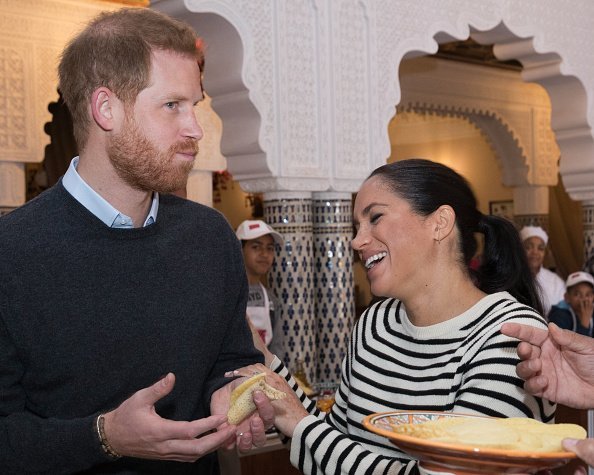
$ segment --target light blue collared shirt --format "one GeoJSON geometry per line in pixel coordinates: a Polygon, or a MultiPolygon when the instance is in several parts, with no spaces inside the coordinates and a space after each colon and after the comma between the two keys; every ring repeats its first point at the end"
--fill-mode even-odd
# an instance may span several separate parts
{"type": "MultiPolygon", "coordinates": [[[[78,156],[73,158],[62,180],[63,185],[68,192],[78,201],[94,215],[108,226],[114,228],[133,228],[133,223],[131,218],[115,209],[112,205],[91,188],[80,176],[76,169],[79,160],[78,156]]],[[[147,216],[144,222],[143,227],[147,226],[156,222],[159,203],[159,194],[154,191],[151,207],[147,216]]]]}

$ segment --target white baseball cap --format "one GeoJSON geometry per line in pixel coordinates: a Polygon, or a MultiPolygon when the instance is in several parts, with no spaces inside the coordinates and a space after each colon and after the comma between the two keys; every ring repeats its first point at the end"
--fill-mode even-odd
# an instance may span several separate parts
{"type": "Polygon", "coordinates": [[[541,227],[537,226],[526,226],[521,229],[520,233],[521,241],[523,242],[527,239],[531,237],[537,237],[541,238],[546,246],[548,242],[548,234],[541,227]]]}
{"type": "Polygon", "coordinates": [[[589,283],[594,289],[594,278],[591,274],[582,271],[578,271],[571,274],[567,277],[566,284],[566,288],[573,286],[580,283],[589,283]]]}
{"type": "Polygon", "coordinates": [[[259,220],[245,220],[237,227],[236,235],[239,240],[251,240],[269,234],[272,236],[274,241],[281,246],[283,246],[284,242],[282,235],[273,229],[273,228],[263,221],[259,220]]]}

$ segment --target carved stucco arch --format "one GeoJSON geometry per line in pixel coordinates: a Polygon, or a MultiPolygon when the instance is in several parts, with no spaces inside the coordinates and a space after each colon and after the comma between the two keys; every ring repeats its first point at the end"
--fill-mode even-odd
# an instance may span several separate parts
{"type": "MultiPolygon", "coordinates": [[[[271,78],[257,73],[258,56],[272,51],[271,39],[263,38],[264,32],[253,32],[253,19],[249,16],[250,8],[237,8],[219,1],[203,1],[189,2],[158,0],[152,2],[151,7],[183,20],[191,25],[204,41],[206,53],[204,80],[204,89],[212,99],[211,106],[224,124],[221,140],[221,151],[227,160],[227,167],[236,179],[243,180],[258,177],[261,181],[264,176],[275,173],[274,161],[267,158],[275,155],[274,132],[271,125],[274,114],[273,86],[270,82],[271,78]]],[[[262,21],[270,15],[270,8],[259,11],[262,21]]],[[[248,192],[253,190],[243,182],[243,186],[248,192]]]]}
{"type": "MultiPolygon", "coordinates": [[[[551,1],[502,2],[498,0],[473,1],[459,0],[455,10],[437,0],[414,2],[406,0],[304,0],[299,2],[256,0],[155,0],[151,5],[192,23],[211,45],[232,45],[208,58],[206,86],[212,90],[208,77],[221,61],[220,72],[233,78],[223,81],[228,90],[213,95],[213,106],[223,120],[225,131],[222,147],[229,161],[229,168],[247,191],[301,190],[306,191],[355,191],[371,169],[384,163],[390,153],[388,126],[401,99],[398,71],[404,59],[435,53],[439,43],[472,37],[480,43],[493,44],[495,53],[501,59],[516,59],[524,65],[522,78],[542,85],[549,95],[552,108],[551,123],[561,152],[560,169],[567,191],[575,200],[594,200],[594,143],[590,124],[594,108],[588,106],[594,92],[594,67],[587,54],[594,33],[589,25],[587,12],[579,16],[572,15],[573,8],[551,1]],[[231,55],[234,62],[229,70],[226,55],[231,55]]],[[[521,165],[528,183],[551,183],[552,170],[529,161],[527,170],[521,165]]],[[[579,6],[594,14],[594,7],[584,1],[579,6]]],[[[525,142],[525,134],[513,127],[513,132],[525,142]]],[[[516,165],[508,163],[509,176],[516,165]]],[[[490,130],[491,137],[498,137],[497,130],[490,130]]],[[[484,122],[482,115],[474,121],[484,122]]]]}
{"type": "MultiPolygon", "coordinates": [[[[559,168],[566,190],[575,201],[594,201],[594,142],[588,116],[588,96],[584,84],[588,80],[579,78],[579,73],[571,74],[563,59],[563,45],[547,45],[544,39],[538,35],[537,27],[524,25],[516,29],[513,19],[499,18],[495,25],[474,18],[465,24],[462,18],[470,14],[460,14],[457,30],[429,29],[425,38],[419,42],[418,49],[413,46],[414,41],[410,41],[405,51],[393,44],[394,71],[398,71],[403,59],[435,53],[439,43],[455,40],[462,40],[470,37],[482,44],[494,44],[494,54],[501,60],[515,59],[523,65],[522,78],[527,82],[535,82],[544,87],[550,98],[552,110],[551,125],[560,153],[556,151],[550,137],[540,134],[537,138],[546,142],[547,153],[560,156],[559,168]]],[[[531,176],[530,164],[534,164],[526,154],[521,133],[517,133],[502,116],[494,111],[478,114],[469,107],[450,105],[408,106],[403,103],[397,107],[445,111],[465,117],[484,131],[499,158],[502,165],[504,184],[509,185],[521,185],[518,180],[525,176],[527,185],[552,185],[556,184],[556,170],[548,169],[531,176]],[[511,151],[510,157],[504,154],[511,151]]],[[[398,79],[394,78],[397,87],[387,95],[400,103],[401,91],[398,79]]],[[[388,124],[390,108],[386,107],[384,119],[388,124]]]]}
{"type": "MultiPolygon", "coordinates": [[[[474,108],[431,103],[433,104],[423,103],[405,104],[401,103],[398,107],[398,112],[410,112],[433,115],[444,117],[454,117],[466,120],[477,128],[492,148],[502,171],[502,181],[504,185],[511,187],[529,184],[527,178],[529,174],[529,161],[522,144],[522,139],[514,130],[510,123],[497,110],[478,110],[474,108]]],[[[548,176],[549,180],[556,181],[556,174],[548,176]]],[[[530,184],[541,184],[552,185],[556,183],[531,183],[530,184]]]]}

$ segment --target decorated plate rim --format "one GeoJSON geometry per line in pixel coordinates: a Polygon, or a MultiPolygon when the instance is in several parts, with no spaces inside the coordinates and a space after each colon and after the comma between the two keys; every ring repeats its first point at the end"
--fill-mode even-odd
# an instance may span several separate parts
{"type": "Polygon", "coordinates": [[[511,450],[480,447],[474,447],[465,445],[431,441],[412,436],[402,434],[398,434],[377,426],[376,422],[387,417],[406,416],[427,416],[458,417],[489,418],[489,416],[472,414],[456,413],[437,411],[417,411],[404,410],[400,411],[389,411],[370,414],[363,419],[363,426],[370,431],[388,438],[398,445],[398,442],[407,443],[411,445],[415,445],[420,450],[425,448],[430,449],[440,449],[446,452],[455,452],[465,454],[471,454],[496,457],[502,459],[513,460],[530,459],[534,461],[540,460],[545,461],[549,460],[572,459],[577,457],[575,453],[566,451],[552,452],[540,452],[518,451],[511,450]]]}

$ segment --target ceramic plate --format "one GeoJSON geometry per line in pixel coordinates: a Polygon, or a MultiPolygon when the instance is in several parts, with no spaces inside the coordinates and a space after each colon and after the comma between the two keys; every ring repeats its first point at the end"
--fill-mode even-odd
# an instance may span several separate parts
{"type": "Polygon", "coordinates": [[[549,470],[564,465],[577,456],[570,452],[529,452],[482,448],[464,445],[435,442],[393,432],[392,425],[396,425],[413,423],[417,424],[445,417],[482,417],[444,412],[416,411],[394,411],[390,412],[372,414],[363,419],[363,424],[368,430],[388,438],[401,450],[419,460],[424,469],[434,471],[448,472],[457,474],[532,473],[545,469],[549,470]]]}

